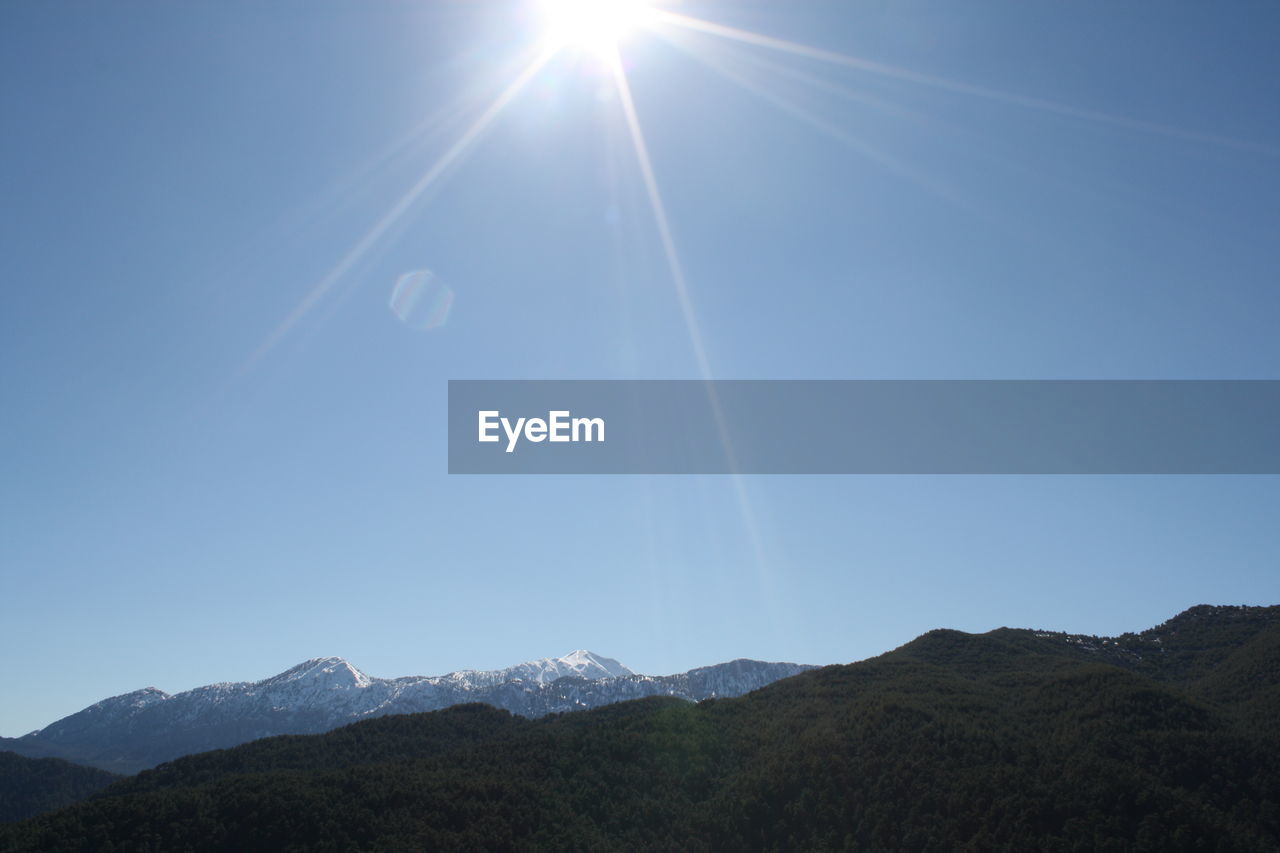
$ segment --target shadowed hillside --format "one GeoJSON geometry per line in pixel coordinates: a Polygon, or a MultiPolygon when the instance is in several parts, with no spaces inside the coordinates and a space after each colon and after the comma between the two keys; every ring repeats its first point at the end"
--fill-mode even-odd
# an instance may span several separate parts
{"type": "Polygon", "coordinates": [[[16,821],[80,801],[121,779],[119,775],[53,758],[35,759],[0,750],[0,822],[16,821]]]}

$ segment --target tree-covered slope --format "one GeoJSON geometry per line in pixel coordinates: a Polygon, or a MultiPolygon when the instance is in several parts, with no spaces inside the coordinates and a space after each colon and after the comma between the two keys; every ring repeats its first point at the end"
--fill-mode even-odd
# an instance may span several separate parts
{"type": "Polygon", "coordinates": [[[1066,635],[1004,628],[981,636],[937,630],[877,659],[797,675],[740,698],[699,703],[653,699],[531,721],[479,706],[363,722],[320,736],[273,738],[229,750],[187,757],[120,783],[90,801],[0,831],[0,850],[402,850],[443,849],[1267,851],[1280,849],[1280,749],[1273,726],[1274,692],[1256,682],[1274,672],[1276,607],[1203,612],[1172,636],[1144,634],[1114,655],[1107,643],[1090,650],[1066,635]]]}
{"type": "Polygon", "coordinates": [[[115,774],[53,758],[29,758],[6,751],[0,751],[0,822],[16,821],[83,800],[121,778],[115,774]]]}

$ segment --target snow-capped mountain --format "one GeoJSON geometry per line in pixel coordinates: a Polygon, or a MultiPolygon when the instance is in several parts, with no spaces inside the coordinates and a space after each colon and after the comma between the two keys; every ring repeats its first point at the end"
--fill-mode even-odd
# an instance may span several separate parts
{"type": "Polygon", "coordinates": [[[604,657],[586,650],[577,650],[559,658],[550,658],[532,661],[495,671],[482,671],[466,670],[451,673],[443,677],[458,683],[464,683],[473,687],[493,685],[515,680],[548,683],[562,677],[573,676],[589,679],[599,679],[633,675],[632,671],[614,659],[604,657]]]}
{"type": "Polygon", "coordinates": [[[389,679],[368,676],[340,657],[315,658],[261,681],[212,684],[172,695],[152,687],[106,699],[21,738],[1,740],[0,747],[34,757],[53,756],[123,772],[133,772],[186,754],[227,747],[270,735],[317,733],[373,716],[436,710],[460,703],[483,702],[528,717],[595,707],[619,701],[661,695],[695,700],[739,695],[810,668],[804,665],[740,660],[666,676],[638,675],[615,660],[580,649],[562,657],[537,660],[494,671],[460,670],[440,676],[413,676],[389,679]]]}

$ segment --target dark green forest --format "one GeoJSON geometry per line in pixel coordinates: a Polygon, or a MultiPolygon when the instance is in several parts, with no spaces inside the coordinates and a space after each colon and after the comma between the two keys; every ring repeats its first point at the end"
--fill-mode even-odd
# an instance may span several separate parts
{"type": "Polygon", "coordinates": [[[116,774],[54,758],[29,758],[6,751],[0,751],[0,822],[14,821],[62,807],[85,799],[122,778],[116,774]]]}
{"type": "Polygon", "coordinates": [[[531,721],[480,705],[365,721],[323,735],[274,737],[231,749],[189,756],[121,781],[92,799],[0,830],[0,851],[457,850],[1280,851],[1280,609],[1200,606],[1148,631],[1108,639],[1004,628],[980,636],[939,629],[872,660],[809,671],[740,698],[701,702],[649,699],[531,721]]]}

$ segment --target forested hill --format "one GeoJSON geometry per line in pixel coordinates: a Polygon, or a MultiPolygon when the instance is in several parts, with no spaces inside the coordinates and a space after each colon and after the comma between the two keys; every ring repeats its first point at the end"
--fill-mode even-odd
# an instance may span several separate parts
{"type": "Polygon", "coordinates": [[[176,761],[117,784],[91,801],[0,830],[2,850],[402,850],[445,849],[1264,851],[1280,850],[1280,666],[1280,608],[1198,607],[1148,631],[1109,639],[1005,628],[979,636],[939,629],[876,659],[803,673],[738,699],[700,702],[652,699],[530,721],[482,706],[371,720],[317,736],[279,737],[176,761]]]}
{"type": "Polygon", "coordinates": [[[6,751],[0,751],[0,822],[16,821],[83,800],[123,777],[95,768],[87,767],[54,758],[29,758],[6,751]]]}

